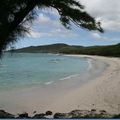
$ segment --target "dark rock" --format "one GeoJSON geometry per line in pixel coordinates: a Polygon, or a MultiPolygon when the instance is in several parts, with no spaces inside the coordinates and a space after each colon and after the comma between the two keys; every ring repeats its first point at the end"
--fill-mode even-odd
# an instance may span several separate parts
{"type": "Polygon", "coordinates": [[[34,111],[33,114],[36,114],[37,112],[38,111],[34,111]]]}
{"type": "Polygon", "coordinates": [[[5,110],[0,110],[0,118],[15,118],[15,116],[9,113],[4,111],[5,110]]]}
{"type": "MultiPolygon", "coordinates": [[[[91,109],[91,111],[87,110],[74,110],[68,113],[55,113],[53,117],[53,118],[60,119],[69,119],[74,118],[78,119],[83,118],[87,119],[87,118],[91,119],[104,118],[120,118],[120,114],[112,115],[108,113],[104,110],[102,110],[96,111],[95,109],[91,109]]],[[[38,119],[45,119],[49,117],[49,115],[50,115],[54,114],[50,111],[48,111],[44,114],[45,113],[35,114],[36,112],[35,110],[34,113],[35,115],[33,117],[29,117],[28,113],[25,113],[27,112],[18,115],[18,117],[16,117],[13,115],[4,111],[5,110],[0,110],[0,118],[18,118],[25,119],[29,118],[38,119]]]]}
{"type": "Polygon", "coordinates": [[[35,114],[32,118],[36,119],[45,118],[46,118],[44,113],[40,113],[42,114],[35,114]]]}
{"type": "Polygon", "coordinates": [[[25,113],[20,114],[19,113],[18,118],[31,118],[27,115],[29,114],[25,112],[25,113]]]}
{"type": "Polygon", "coordinates": [[[111,118],[115,119],[113,118],[120,119],[120,114],[116,115],[112,115],[114,116],[111,118]]]}
{"type": "Polygon", "coordinates": [[[92,111],[86,110],[74,110],[69,113],[70,114],[72,115],[72,118],[110,118],[111,117],[107,112],[103,110],[98,112],[94,109],[90,110],[92,111]]]}
{"type": "Polygon", "coordinates": [[[48,115],[52,115],[53,114],[52,111],[46,111],[46,113],[44,114],[48,115]]]}
{"type": "Polygon", "coordinates": [[[89,114],[91,112],[88,110],[74,110],[69,113],[76,114],[89,114]]]}
{"type": "Polygon", "coordinates": [[[58,119],[62,119],[71,118],[72,116],[70,114],[66,113],[55,113],[54,116],[54,118],[58,119]]]}
{"type": "Polygon", "coordinates": [[[98,111],[102,114],[105,114],[108,113],[104,110],[103,110],[98,111]]]}
{"type": "Polygon", "coordinates": [[[86,110],[74,110],[69,113],[72,115],[72,118],[85,118],[83,117],[87,115],[90,114],[90,111],[86,110]]]}
{"type": "Polygon", "coordinates": [[[96,109],[91,109],[91,112],[96,112],[96,109]]]}

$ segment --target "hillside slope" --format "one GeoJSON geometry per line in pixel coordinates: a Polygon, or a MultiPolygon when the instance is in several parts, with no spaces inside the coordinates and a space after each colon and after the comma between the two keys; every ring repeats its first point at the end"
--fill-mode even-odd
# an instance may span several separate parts
{"type": "Polygon", "coordinates": [[[71,46],[66,44],[59,43],[61,44],[43,45],[45,46],[33,46],[19,49],[13,50],[12,51],[20,53],[57,53],[72,54],[81,54],[94,55],[109,56],[120,57],[120,43],[116,45],[102,46],[93,46],[89,47],[77,46],[73,46],[75,45],[71,46]]]}

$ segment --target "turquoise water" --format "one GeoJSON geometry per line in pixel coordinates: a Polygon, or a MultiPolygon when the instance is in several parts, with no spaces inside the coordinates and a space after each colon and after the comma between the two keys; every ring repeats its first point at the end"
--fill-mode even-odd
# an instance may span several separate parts
{"type": "Polygon", "coordinates": [[[54,83],[52,82],[56,82],[59,80],[65,80],[65,78],[67,78],[71,76],[74,76],[78,74],[82,74],[86,72],[88,69],[89,64],[88,63],[87,59],[82,59],[75,57],[71,57],[60,55],[49,54],[31,53],[15,53],[11,55],[10,54],[6,54],[2,60],[0,62],[0,90],[6,90],[16,88],[21,88],[27,86],[46,85],[54,83]]]}

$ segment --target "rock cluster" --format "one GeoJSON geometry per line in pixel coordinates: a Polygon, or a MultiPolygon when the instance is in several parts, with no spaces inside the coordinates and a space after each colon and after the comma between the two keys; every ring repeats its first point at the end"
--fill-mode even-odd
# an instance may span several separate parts
{"type": "Polygon", "coordinates": [[[36,114],[36,112],[33,113],[35,113],[33,117],[32,115],[32,117],[27,114],[29,113],[24,112],[26,113],[18,114],[18,116],[16,116],[4,111],[5,110],[0,110],[0,118],[18,118],[23,119],[28,118],[39,119],[44,118],[42,119],[47,118],[54,118],[61,119],[70,118],[68,119],[73,118],[120,118],[120,114],[114,115],[112,115],[108,113],[104,110],[97,111],[96,109],[91,109],[93,110],[74,110],[68,113],[56,113],[53,115],[52,111],[48,111],[45,113],[36,114]]]}
{"type": "Polygon", "coordinates": [[[113,116],[107,113],[107,112],[103,110],[99,111],[97,111],[94,109],[90,110],[92,111],[86,110],[74,110],[68,113],[56,113],[54,116],[54,118],[110,118],[113,116]]]}
{"type": "Polygon", "coordinates": [[[5,110],[0,110],[0,118],[15,118],[15,116],[9,113],[4,111],[5,110]]]}

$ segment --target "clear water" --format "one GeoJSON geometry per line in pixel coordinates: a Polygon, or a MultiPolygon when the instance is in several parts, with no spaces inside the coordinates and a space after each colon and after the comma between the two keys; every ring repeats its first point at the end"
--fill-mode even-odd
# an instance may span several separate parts
{"type": "Polygon", "coordinates": [[[15,88],[18,88],[40,85],[44,84],[45,85],[49,84],[58,80],[64,80],[64,78],[74,75],[85,73],[87,70],[89,65],[87,59],[82,59],[74,57],[70,57],[66,56],[49,54],[33,53],[19,53],[15,54],[15,53],[11,56],[10,54],[6,54],[0,63],[0,90],[7,90],[15,88]]]}

